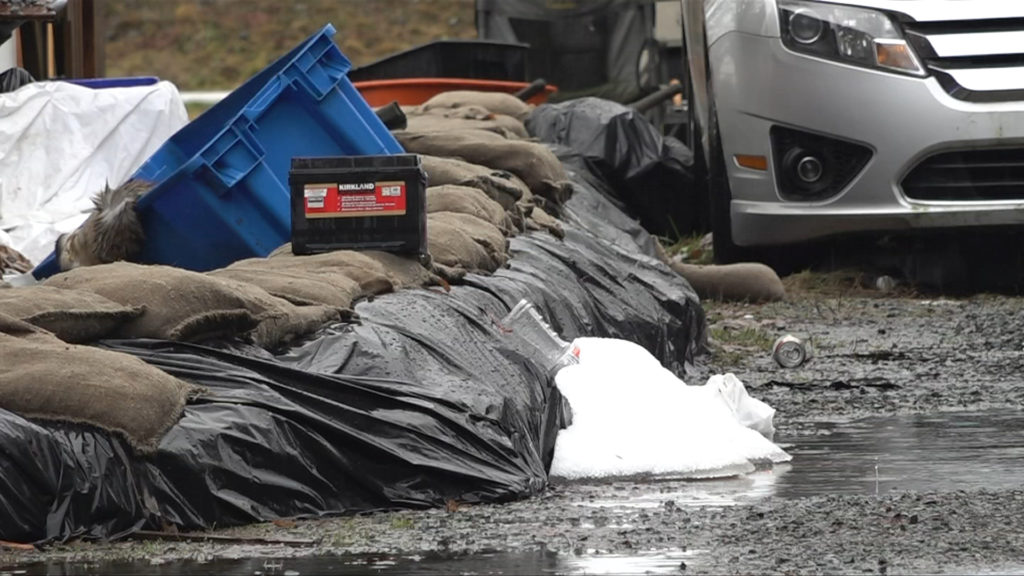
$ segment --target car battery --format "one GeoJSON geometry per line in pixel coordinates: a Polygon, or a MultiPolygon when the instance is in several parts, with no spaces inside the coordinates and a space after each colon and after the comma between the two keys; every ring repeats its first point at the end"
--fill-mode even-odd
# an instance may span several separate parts
{"type": "Polygon", "coordinates": [[[378,250],[427,256],[426,221],[426,198],[427,176],[421,165],[420,156],[413,154],[321,157],[293,157],[289,173],[289,185],[291,194],[292,252],[298,255],[313,254],[343,249],[358,250],[378,250]]]}

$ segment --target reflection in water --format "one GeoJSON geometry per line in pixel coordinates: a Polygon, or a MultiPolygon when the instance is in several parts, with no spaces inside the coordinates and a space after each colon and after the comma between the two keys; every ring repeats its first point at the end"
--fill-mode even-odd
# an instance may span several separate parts
{"type": "MultiPolygon", "coordinates": [[[[731,506],[771,496],[789,498],[834,494],[873,494],[896,490],[924,491],[987,488],[1015,488],[1020,486],[1019,464],[1024,458],[1024,411],[1003,411],[872,418],[849,423],[821,423],[811,434],[775,440],[794,458],[791,463],[730,478],[698,481],[665,477],[641,482],[629,481],[633,489],[619,490],[623,483],[610,480],[588,485],[607,497],[577,502],[581,506],[615,509],[656,508],[671,500],[676,505],[731,506]]],[[[699,565],[701,551],[664,551],[626,556],[604,554],[564,555],[546,551],[485,554],[458,558],[358,556],[290,558],[282,560],[258,558],[204,562],[190,561],[74,564],[52,563],[19,567],[23,574],[74,575],[110,574],[296,576],[304,574],[607,574],[681,574],[681,563],[699,565]]],[[[1005,573],[1021,573],[1024,567],[1012,566],[1005,573]]]]}
{"type": "Polygon", "coordinates": [[[777,496],[787,498],[826,494],[850,494],[871,495],[892,490],[913,491],[1020,487],[1020,464],[1024,458],[1024,411],[999,411],[871,418],[843,424],[825,423],[818,425],[816,434],[792,438],[776,438],[781,446],[793,456],[792,471],[780,478],[775,488],[777,496]]]}
{"type": "Polygon", "coordinates": [[[542,550],[513,553],[495,553],[453,558],[435,557],[340,556],[336,557],[310,557],[279,559],[255,558],[233,560],[221,559],[208,562],[175,561],[154,565],[149,562],[116,562],[64,564],[55,562],[18,568],[26,575],[105,575],[114,576],[144,574],[164,576],[188,575],[193,576],[295,576],[325,574],[344,576],[372,574],[400,575],[411,574],[423,576],[457,574],[495,575],[594,574],[679,574],[683,563],[693,565],[696,552],[671,552],[651,553],[628,556],[608,554],[565,555],[542,550]]]}

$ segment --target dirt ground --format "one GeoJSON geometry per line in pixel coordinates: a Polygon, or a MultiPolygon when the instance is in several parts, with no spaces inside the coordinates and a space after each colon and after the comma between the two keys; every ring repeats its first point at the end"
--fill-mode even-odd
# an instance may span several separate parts
{"type": "MultiPolygon", "coordinates": [[[[38,562],[127,559],[182,559],[265,556],[274,558],[334,554],[465,554],[545,549],[566,555],[635,554],[662,551],[694,555],[680,562],[677,573],[999,573],[1024,571],[1024,489],[988,489],[853,496],[828,495],[785,500],[769,497],[733,506],[677,504],[668,496],[656,506],[643,508],[587,506],[588,502],[609,498],[623,500],[651,491],[651,483],[637,480],[596,483],[555,483],[540,498],[500,505],[465,506],[452,510],[403,511],[355,517],[278,522],[217,531],[224,537],[308,540],[308,545],[128,541],[111,543],[71,543],[31,552],[5,550],[0,555],[0,566],[38,562]]],[[[854,276],[801,274],[788,277],[789,300],[761,305],[705,302],[714,353],[685,380],[696,385],[715,372],[735,372],[751,393],[777,409],[775,424],[779,435],[794,435],[823,420],[855,419],[863,416],[1002,408],[1018,410],[1024,401],[1024,389],[1019,376],[1024,354],[1020,297],[983,294],[953,298],[860,287],[854,276]],[[796,369],[781,369],[772,362],[767,348],[783,333],[797,334],[813,343],[814,359],[796,369]]],[[[683,481],[664,481],[657,490],[669,495],[689,485],[683,481]]]]}

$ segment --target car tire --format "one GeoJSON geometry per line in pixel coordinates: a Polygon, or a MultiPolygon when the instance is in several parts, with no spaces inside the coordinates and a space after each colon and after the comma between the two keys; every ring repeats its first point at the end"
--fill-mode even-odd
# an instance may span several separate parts
{"type": "Polygon", "coordinates": [[[732,238],[730,205],[731,201],[731,191],[723,151],[718,133],[717,116],[713,108],[709,117],[709,139],[710,157],[706,159],[705,165],[707,177],[707,200],[714,258],[716,264],[726,264],[752,259],[748,251],[736,245],[732,238]]]}

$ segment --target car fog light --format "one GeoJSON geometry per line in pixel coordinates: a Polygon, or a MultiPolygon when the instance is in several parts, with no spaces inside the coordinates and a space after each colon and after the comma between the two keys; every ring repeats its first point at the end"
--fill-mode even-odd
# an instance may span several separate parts
{"type": "Polygon", "coordinates": [[[800,159],[796,165],[796,173],[799,179],[806,183],[811,184],[818,182],[821,178],[824,172],[824,167],[821,161],[816,157],[808,155],[800,159]]]}
{"type": "Polygon", "coordinates": [[[796,201],[820,201],[839,194],[861,172],[872,156],[871,150],[864,145],[781,126],[772,126],[770,133],[774,171],[778,193],[782,199],[796,201]]]}

